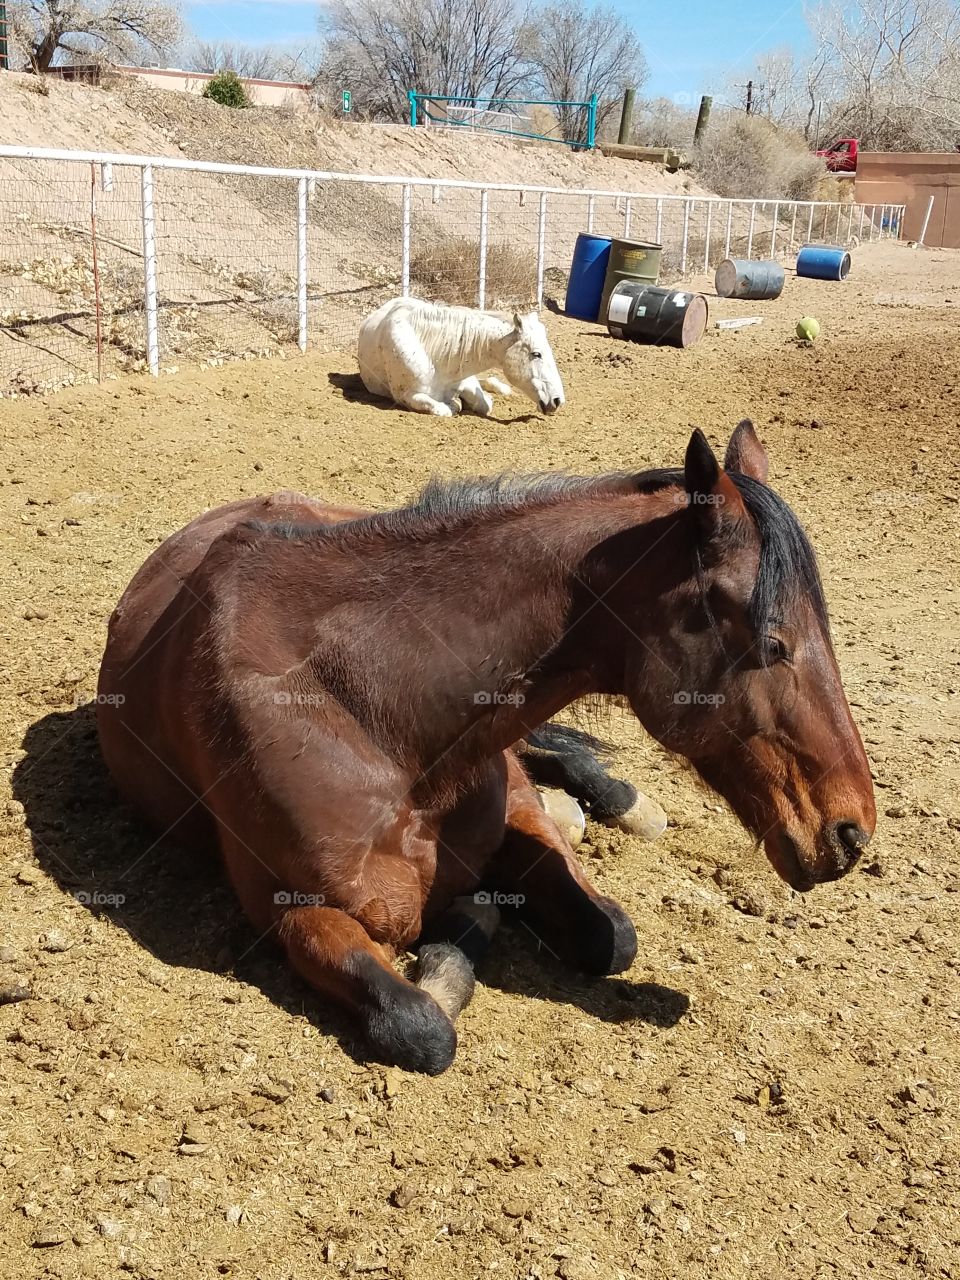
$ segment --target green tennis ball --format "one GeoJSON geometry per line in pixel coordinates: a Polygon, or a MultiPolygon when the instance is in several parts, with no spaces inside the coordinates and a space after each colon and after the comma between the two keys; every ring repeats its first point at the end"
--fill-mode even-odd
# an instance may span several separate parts
{"type": "Polygon", "coordinates": [[[815,340],[820,335],[820,325],[817,319],[813,317],[803,317],[798,322],[796,328],[796,333],[798,338],[809,341],[815,340]]]}

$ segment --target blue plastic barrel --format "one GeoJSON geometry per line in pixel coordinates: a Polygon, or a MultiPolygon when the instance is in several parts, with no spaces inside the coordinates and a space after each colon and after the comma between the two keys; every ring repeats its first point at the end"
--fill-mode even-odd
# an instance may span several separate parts
{"type": "Polygon", "coordinates": [[[797,256],[796,273],[799,277],[842,281],[846,279],[851,265],[850,255],[842,246],[815,244],[805,244],[797,256]]]}
{"type": "Polygon", "coordinates": [[[597,322],[611,247],[612,239],[585,233],[578,234],[569,277],[565,301],[565,311],[567,315],[589,321],[597,322]]]}
{"type": "Polygon", "coordinates": [[[715,276],[715,288],[719,297],[764,300],[778,298],[784,288],[785,274],[783,267],[774,260],[743,260],[728,258],[718,266],[715,276]]]}

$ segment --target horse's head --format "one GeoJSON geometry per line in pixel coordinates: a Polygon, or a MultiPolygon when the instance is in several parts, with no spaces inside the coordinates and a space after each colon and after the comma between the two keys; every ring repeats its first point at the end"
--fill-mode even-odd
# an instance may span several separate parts
{"type": "Polygon", "coordinates": [[[728,801],[742,822],[762,841],[773,867],[793,888],[804,891],[851,870],[875,829],[876,814],[870,768],[844,693],[831,643],[826,610],[814,554],[793,512],[767,485],[767,455],[750,422],[742,422],[731,437],[722,470],[704,436],[697,430],[688,444],[682,488],[671,493],[683,505],[684,537],[690,552],[666,569],[659,618],[640,622],[634,656],[628,659],[627,688],[634,711],[663,745],[689,759],[705,781],[728,801]]]}
{"type": "Polygon", "coordinates": [[[537,313],[533,311],[526,315],[514,314],[514,330],[509,336],[503,360],[502,370],[509,382],[540,407],[545,414],[552,414],[564,404],[564,391],[545,328],[537,313]]]}

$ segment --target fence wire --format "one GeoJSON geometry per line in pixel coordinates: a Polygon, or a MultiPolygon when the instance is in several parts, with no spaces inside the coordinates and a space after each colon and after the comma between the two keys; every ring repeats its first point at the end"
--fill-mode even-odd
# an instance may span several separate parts
{"type": "Polygon", "coordinates": [[[538,188],[512,189],[416,179],[402,181],[117,157],[89,159],[90,153],[23,156],[22,149],[0,147],[0,394],[20,394],[147,369],[161,371],[189,363],[350,346],[364,315],[399,293],[502,311],[551,303],[562,307],[576,236],[583,231],[664,245],[662,277],[670,283],[707,274],[726,256],[788,258],[807,240],[844,244],[899,234],[902,207],[731,200],[538,188]]]}

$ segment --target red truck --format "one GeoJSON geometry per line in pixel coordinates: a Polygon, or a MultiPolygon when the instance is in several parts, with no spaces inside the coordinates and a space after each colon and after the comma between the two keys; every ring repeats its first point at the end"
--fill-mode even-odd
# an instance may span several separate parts
{"type": "Polygon", "coordinates": [[[833,172],[853,173],[857,170],[858,147],[858,140],[854,138],[839,139],[829,147],[816,151],[817,156],[823,158],[829,170],[833,172]]]}

